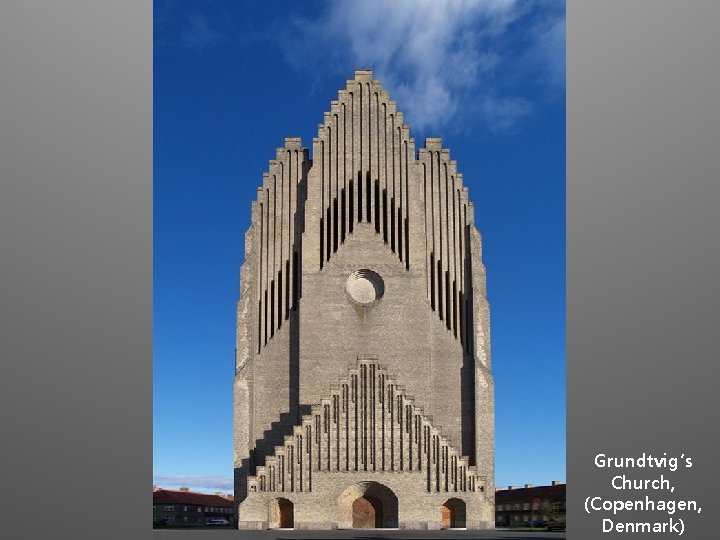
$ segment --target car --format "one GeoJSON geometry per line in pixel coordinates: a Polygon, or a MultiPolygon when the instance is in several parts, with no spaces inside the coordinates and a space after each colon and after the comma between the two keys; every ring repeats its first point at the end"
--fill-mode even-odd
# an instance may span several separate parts
{"type": "Polygon", "coordinates": [[[563,518],[562,520],[549,520],[545,522],[544,526],[546,531],[561,530],[566,530],[566,522],[563,518]]]}
{"type": "Polygon", "coordinates": [[[221,518],[212,518],[208,520],[207,525],[212,526],[216,526],[229,525],[230,523],[227,519],[221,518]]]}

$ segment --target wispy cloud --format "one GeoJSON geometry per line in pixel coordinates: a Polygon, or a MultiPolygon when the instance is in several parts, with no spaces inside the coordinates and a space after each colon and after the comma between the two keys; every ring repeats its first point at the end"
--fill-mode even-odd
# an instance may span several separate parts
{"type": "Polygon", "coordinates": [[[565,17],[557,17],[539,23],[534,30],[534,46],[531,50],[529,61],[540,67],[543,80],[549,85],[555,87],[564,87],[565,82],[566,66],[565,44],[566,30],[565,17]]]}
{"type": "Polygon", "coordinates": [[[456,121],[459,116],[459,105],[471,98],[474,102],[472,109],[492,130],[509,129],[519,120],[531,113],[533,106],[518,88],[507,83],[520,71],[534,71],[520,63],[529,61],[558,65],[556,59],[541,57],[561,54],[564,63],[564,13],[557,14],[538,32],[537,23],[524,20],[532,13],[536,2],[517,0],[366,0],[359,2],[328,0],[327,8],[315,20],[297,19],[287,24],[281,33],[287,57],[292,65],[308,67],[319,72],[348,70],[348,60],[356,67],[369,67],[390,91],[417,130],[434,129],[456,121]]]}
{"type": "Polygon", "coordinates": [[[207,17],[200,13],[191,13],[187,15],[185,24],[181,30],[181,39],[186,46],[195,49],[202,49],[214,45],[222,40],[223,36],[219,31],[212,27],[207,17]]]}
{"type": "Polygon", "coordinates": [[[482,100],[480,109],[491,130],[496,132],[510,130],[518,121],[532,113],[533,107],[531,102],[521,97],[508,97],[502,98],[487,96],[482,100]]]}
{"type": "Polygon", "coordinates": [[[184,475],[153,475],[153,484],[166,489],[178,489],[181,487],[187,487],[200,492],[232,492],[234,488],[232,477],[218,476],[184,475]]]}
{"type": "Polygon", "coordinates": [[[221,3],[206,1],[201,4],[188,5],[177,0],[156,0],[154,14],[154,43],[156,47],[167,49],[191,49],[197,52],[207,52],[220,44],[236,41],[241,38],[244,33],[238,27],[232,13],[221,3]]]}

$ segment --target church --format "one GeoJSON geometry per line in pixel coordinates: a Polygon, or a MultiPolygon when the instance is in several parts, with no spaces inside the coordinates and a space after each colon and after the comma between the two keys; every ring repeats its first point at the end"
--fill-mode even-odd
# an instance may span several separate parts
{"type": "Polygon", "coordinates": [[[234,476],[238,523],[240,529],[294,528],[301,529],[390,528],[409,529],[494,528],[494,405],[490,355],[490,327],[481,236],[474,223],[474,208],[457,165],[439,138],[427,138],[418,150],[401,113],[370,70],[357,70],[325,114],[310,152],[298,138],[287,138],[261,179],[246,236],[238,305],[234,389],[234,476]]]}

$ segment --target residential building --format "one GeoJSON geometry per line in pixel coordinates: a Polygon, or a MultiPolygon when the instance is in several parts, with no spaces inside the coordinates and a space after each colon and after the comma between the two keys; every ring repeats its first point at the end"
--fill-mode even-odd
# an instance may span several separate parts
{"type": "Polygon", "coordinates": [[[170,526],[199,526],[206,525],[211,518],[223,518],[234,524],[235,520],[233,500],[218,493],[211,494],[192,492],[185,488],[179,490],[153,489],[153,525],[164,524],[170,526]]]}
{"type": "Polygon", "coordinates": [[[522,489],[511,485],[506,489],[495,490],[495,518],[496,526],[519,526],[536,525],[550,521],[564,521],[565,517],[566,495],[566,485],[554,480],[551,485],[536,487],[526,483],[522,489]]]}

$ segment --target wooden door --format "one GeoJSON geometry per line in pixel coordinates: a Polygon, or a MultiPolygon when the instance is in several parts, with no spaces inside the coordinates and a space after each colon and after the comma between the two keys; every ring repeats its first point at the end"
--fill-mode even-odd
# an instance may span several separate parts
{"type": "Polygon", "coordinates": [[[367,496],[357,498],[352,504],[353,516],[353,528],[375,528],[382,527],[382,505],[378,498],[367,496]]]}

